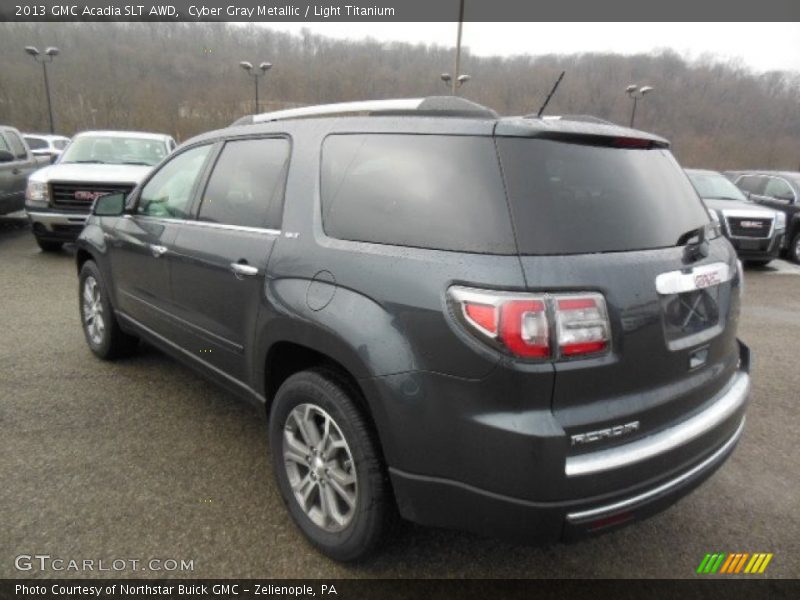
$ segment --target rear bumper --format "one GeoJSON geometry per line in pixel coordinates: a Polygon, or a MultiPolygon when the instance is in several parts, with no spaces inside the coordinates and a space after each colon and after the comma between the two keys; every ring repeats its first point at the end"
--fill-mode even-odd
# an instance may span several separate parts
{"type": "Polygon", "coordinates": [[[82,230],[89,215],[78,213],[66,213],[37,210],[32,210],[26,207],[26,212],[32,225],[34,235],[41,239],[68,242],[72,242],[76,240],[82,230]]]}
{"type": "MultiPolygon", "coordinates": [[[[493,444],[490,431],[484,431],[483,439],[459,440],[461,444],[483,448],[483,454],[493,454],[495,467],[492,479],[512,487],[520,477],[533,487],[529,497],[493,491],[448,476],[419,474],[397,467],[389,469],[398,507],[405,518],[422,524],[452,528],[524,542],[545,543],[576,539],[644,518],[665,509],[699,485],[726,461],[742,434],[750,385],[749,370],[750,360],[749,349],[741,344],[739,366],[727,384],[703,405],[702,409],[681,421],[645,437],[593,452],[570,456],[565,446],[561,455],[552,447],[545,453],[534,436],[522,441],[507,431],[505,446],[515,449],[510,455],[502,456],[500,447],[493,444]],[[560,497],[546,496],[554,490],[583,490],[560,497]],[[563,481],[580,480],[578,486],[563,486],[563,481]]],[[[477,467],[477,455],[472,466],[477,467]]]]}
{"type": "Polygon", "coordinates": [[[408,474],[390,468],[392,483],[401,513],[405,518],[427,525],[470,531],[479,534],[521,542],[545,544],[561,541],[574,541],[640,520],[667,509],[710,477],[728,458],[737,444],[744,427],[743,417],[734,433],[721,445],[686,468],[656,485],[643,490],[627,491],[612,498],[602,497],[560,502],[535,502],[502,496],[453,481],[408,474]]]}
{"type": "Polygon", "coordinates": [[[10,195],[0,198],[0,216],[19,211],[23,208],[24,201],[24,197],[23,193],[18,195],[10,195]]]}

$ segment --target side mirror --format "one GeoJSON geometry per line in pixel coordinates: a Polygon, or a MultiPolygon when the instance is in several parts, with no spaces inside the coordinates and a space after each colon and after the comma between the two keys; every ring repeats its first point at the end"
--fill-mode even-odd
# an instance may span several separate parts
{"type": "Polygon", "coordinates": [[[15,160],[15,156],[10,152],[5,150],[0,150],[0,163],[11,162],[15,160]]]}
{"type": "Polygon", "coordinates": [[[93,205],[92,214],[96,216],[119,216],[123,214],[125,209],[125,194],[120,192],[108,194],[98,197],[93,205]]]}

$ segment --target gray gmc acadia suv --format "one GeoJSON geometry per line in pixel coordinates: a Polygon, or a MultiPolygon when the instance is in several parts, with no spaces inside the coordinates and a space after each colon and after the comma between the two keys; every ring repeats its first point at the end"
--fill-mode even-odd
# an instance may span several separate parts
{"type": "Polygon", "coordinates": [[[458,98],[430,98],[310,107],[257,115],[186,142],[128,195],[112,194],[99,198],[77,245],[80,311],[88,345],[101,359],[121,356],[143,338],[241,396],[267,407],[273,472],[289,512],[301,531],[324,553],[339,560],[353,560],[374,550],[396,514],[420,523],[539,543],[574,539],[625,524],[665,508],[707,478],[729,456],[741,434],[749,388],[749,351],[736,337],[742,276],[735,252],[719,231],[662,138],[609,124],[499,116],[493,111],[458,98]]]}

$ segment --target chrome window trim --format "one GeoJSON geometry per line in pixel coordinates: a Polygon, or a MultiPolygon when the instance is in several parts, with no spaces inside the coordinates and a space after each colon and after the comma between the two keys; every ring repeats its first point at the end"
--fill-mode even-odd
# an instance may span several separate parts
{"type": "Polygon", "coordinates": [[[591,475],[632,465],[676,449],[701,436],[722,423],[738,410],[746,402],[750,389],[750,376],[744,372],[738,372],[731,381],[706,409],[678,424],[636,441],[607,449],[568,457],[565,466],[566,477],[591,475]]]}
{"type": "Polygon", "coordinates": [[[158,217],[147,215],[138,214],[134,215],[126,214],[122,218],[133,219],[142,219],[152,221],[194,226],[205,228],[238,231],[263,234],[281,236],[282,230],[225,224],[185,219],[177,219],[158,217]]]}
{"type": "Polygon", "coordinates": [[[634,508],[671,491],[713,465],[732,449],[740,437],[743,431],[746,420],[743,416],[740,424],[732,436],[717,450],[710,456],[688,471],[673,479],[655,488],[638,495],[610,504],[594,508],[567,514],[566,520],[571,523],[579,523],[613,514],[622,510],[634,508]]]}

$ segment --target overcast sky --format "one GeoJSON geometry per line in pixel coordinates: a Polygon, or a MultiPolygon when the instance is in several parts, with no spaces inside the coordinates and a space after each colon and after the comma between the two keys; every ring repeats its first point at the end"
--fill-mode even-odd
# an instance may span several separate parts
{"type": "MultiPolygon", "coordinates": [[[[800,70],[800,23],[480,23],[466,22],[463,31],[463,44],[474,54],[483,56],[496,55],[596,52],[635,53],[670,48],[690,59],[709,53],[724,59],[738,57],[755,70],[800,70]]],[[[296,33],[305,28],[329,37],[359,39],[370,37],[383,41],[402,41],[427,44],[454,45],[457,25],[453,23],[363,23],[309,22],[303,23],[269,23],[268,27],[296,33]]]]}

